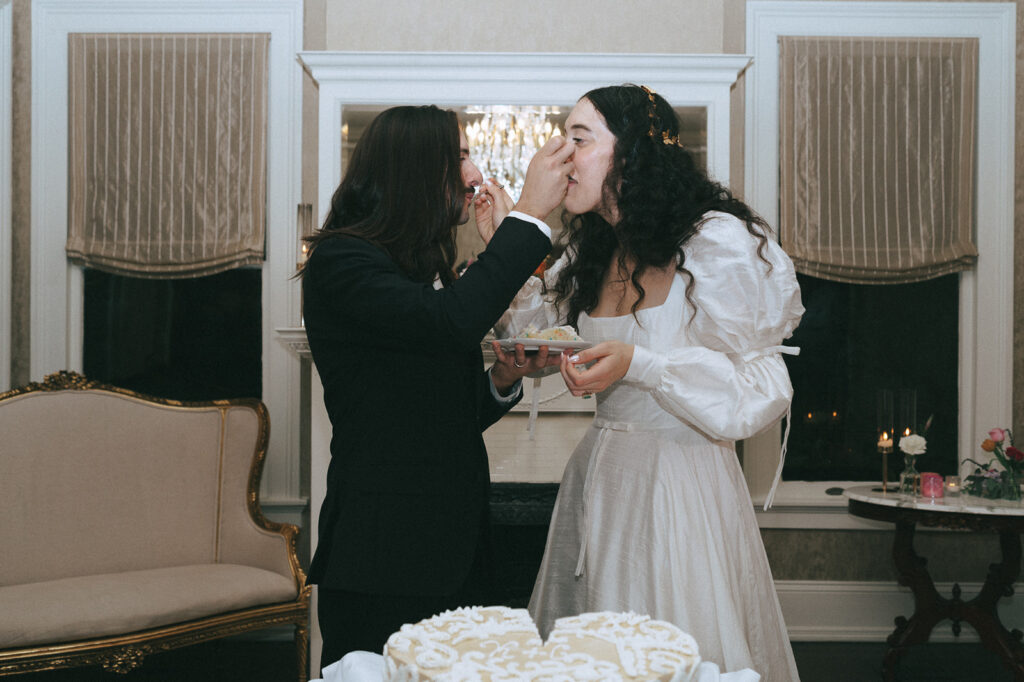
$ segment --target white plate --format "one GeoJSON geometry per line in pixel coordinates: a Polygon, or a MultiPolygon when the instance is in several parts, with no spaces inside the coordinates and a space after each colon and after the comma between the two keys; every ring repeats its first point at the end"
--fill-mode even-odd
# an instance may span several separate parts
{"type": "MultiPolygon", "coordinates": [[[[522,344],[525,351],[534,351],[539,350],[541,346],[547,346],[549,351],[574,350],[580,350],[588,348],[594,345],[590,342],[579,340],[574,341],[560,340],[553,340],[533,338],[508,338],[506,339],[498,339],[501,348],[507,352],[514,352],[516,344],[522,344]]],[[[485,345],[489,349],[490,345],[488,341],[485,345]]]]}

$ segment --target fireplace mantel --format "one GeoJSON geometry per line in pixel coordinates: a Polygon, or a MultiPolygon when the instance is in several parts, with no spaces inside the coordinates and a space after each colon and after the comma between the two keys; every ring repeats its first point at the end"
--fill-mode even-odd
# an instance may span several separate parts
{"type": "MultiPolygon", "coordinates": [[[[624,83],[645,84],[660,93],[675,107],[704,107],[707,112],[707,170],[719,182],[728,186],[730,151],[730,91],[752,60],[748,55],[521,53],[317,52],[300,52],[301,63],[318,88],[318,123],[317,222],[321,225],[328,211],[331,197],[342,177],[343,114],[346,107],[436,104],[442,106],[501,104],[544,104],[571,107],[584,93],[596,87],[624,83]]],[[[323,402],[323,392],[315,367],[311,364],[307,411],[310,434],[310,460],[309,471],[311,551],[315,550],[319,512],[325,494],[331,430],[323,402]]],[[[277,329],[278,339],[300,358],[310,358],[303,328],[277,329]]],[[[311,630],[311,670],[318,670],[321,639],[315,618],[311,630]]],[[[312,607],[316,613],[316,592],[312,607]]]]}

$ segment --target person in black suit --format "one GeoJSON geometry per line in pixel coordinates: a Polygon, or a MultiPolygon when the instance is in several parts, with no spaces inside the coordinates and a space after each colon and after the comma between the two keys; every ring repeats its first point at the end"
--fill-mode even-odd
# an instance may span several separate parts
{"type": "Polygon", "coordinates": [[[395,107],[379,114],[359,140],[321,231],[310,238],[310,255],[302,270],[304,320],[311,352],[323,385],[325,405],[333,428],[326,497],[320,511],[318,544],[309,571],[309,581],[318,585],[318,617],[323,638],[322,667],[355,650],[381,651],[388,636],[403,624],[486,599],[490,570],[488,523],[489,468],[482,433],[521,398],[521,377],[558,361],[544,349],[528,358],[520,346],[509,355],[496,348],[497,362],[485,372],[480,342],[551,248],[550,230],[542,221],[562,201],[572,166],[564,138],[552,138],[531,161],[521,198],[515,206],[501,188],[484,180],[469,156],[465,136],[454,113],[431,107],[395,107]],[[487,247],[459,278],[454,274],[456,225],[467,222],[473,203],[480,231],[490,238],[487,247]]]}

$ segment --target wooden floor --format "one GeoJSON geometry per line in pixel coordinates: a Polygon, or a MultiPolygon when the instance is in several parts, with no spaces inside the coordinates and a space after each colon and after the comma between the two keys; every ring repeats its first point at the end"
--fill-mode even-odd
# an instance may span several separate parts
{"type": "MultiPolygon", "coordinates": [[[[293,649],[288,642],[241,642],[232,640],[216,643],[208,643],[148,657],[142,667],[127,675],[108,673],[96,668],[38,673],[2,678],[14,682],[187,682],[294,682],[293,649]]],[[[975,644],[929,644],[909,652],[901,664],[898,679],[904,682],[1008,682],[1013,678],[995,656],[975,644]]],[[[798,642],[793,645],[802,682],[856,682],[881,680],[881,660],[885,645],[872,643],[816,643],[798,642]]]]}

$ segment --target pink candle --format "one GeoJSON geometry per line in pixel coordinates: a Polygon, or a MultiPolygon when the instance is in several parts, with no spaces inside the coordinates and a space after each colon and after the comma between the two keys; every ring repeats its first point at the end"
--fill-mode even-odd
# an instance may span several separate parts
{"type": "Polygon", "coordinates": [[[943,477],[936,473],[926,472],[921,474],[921,495],[924,497],[935,498],[939,498],[943,497],[943,477]]]}

